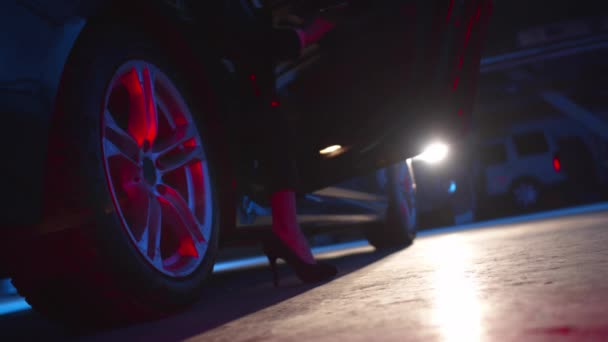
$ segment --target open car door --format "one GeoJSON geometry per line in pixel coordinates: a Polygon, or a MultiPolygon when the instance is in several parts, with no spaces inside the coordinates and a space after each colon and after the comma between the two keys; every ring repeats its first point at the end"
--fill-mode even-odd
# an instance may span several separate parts
{"type": "Polygon", "coordinates": [[[364,1],[352,0],[327,10],[324,17],[333,27],[319,43],[309,46],[298,60],[280,65],[276,70],[278,92],[281,96],[281,104],[297,132],[298,162],[302,180],[302,191],[311,191],[352,176],[362,174],[416,155],[429,143],[437,141],[448,143],[459,140],[467,133],[474,98],[482,44],[491,8],[491,0],[384,0],[364,1]]]}

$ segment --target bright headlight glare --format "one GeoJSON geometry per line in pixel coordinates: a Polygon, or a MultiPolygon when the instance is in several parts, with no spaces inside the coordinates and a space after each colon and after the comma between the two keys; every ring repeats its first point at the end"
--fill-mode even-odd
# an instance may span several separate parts
{"type": "Polygon", "coordinates": [[[334,153],[338,152],[342,150],[342,146],[340,145],[331,145],[319,151],[320,154],[325,155],[334,153]]]}
{"type": "Polygon", "coordinates": [[[424,161],[430,163],[437,163],[443,160],[447,157],[448,151],[448,146],[442,143],[435,143],[430,145],[419,155],[414,158],[415,159],[424,161]]]}

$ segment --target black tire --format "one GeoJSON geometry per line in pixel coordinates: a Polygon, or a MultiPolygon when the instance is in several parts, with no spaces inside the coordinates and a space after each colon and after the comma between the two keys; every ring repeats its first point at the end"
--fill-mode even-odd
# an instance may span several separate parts
{"type": "MultiPolygon", "coordinates": [[[[66,68],[58,101],[58,111],[53,123],[46,194],[53,212],[91,212],[86,224],[22,241],[19,248],[11,250],[10,274],[15,286],[33,308],[48,317],[71,326],[84,329],[121,325],[143,320],[161,318],[182,309],[196,301],[213,266],[218,249],[219,217],[218,186],[213,186],[212,226],[206,252],[192,272],[182,277],[172,277],[155,270],[138,251],[122,227],[122,223],[113,204],[103,165],[100,110],[106,89],[117,68],[128,60],[145,60],[158,68],[175,84],[193,114],[212,111],[200,99],[209,85],[197,84],[197,98],[187,92],[194,89],[187,81],[185,70],[176,70],[179,64],[144,34],[116,24],[107,24],[101,29],[90,28],[81,36],[66,68]]],[[[211,183],[216,185],[213,151],[215,142],[207,141],[206,145],[211,183]]],[[[202,139],[206,137],[206,117],[193,115],[202,139]]]]}
{"type": "Polygon", "coordinates": [[[532,178],[523,178],[514,182],[510,188],[510,193],[511,206],[516,213],[529,213],[541,209],[543,194],[541,186],[539,182],[532,178]],[[520,191],[528,192],[530,194],[521,194],[520,191]]]}
{"type": "Polygon", "coordinates": [[[388,200],[388,204],[384,222],[370,227],[366,231],[366,237],[369,243],[377,249],[396,248],[404,248],[410,246],[415,239],[417,232],[417,225],[415,195],[415,191],[411,190],[407,192],[404,186],[405,177],[409,174],[407,163],[401,163],[388,167],[386,170],[387,179],[386,192],[388,200]],[[404,205],[407,210],[402,210],[404,205]]]}

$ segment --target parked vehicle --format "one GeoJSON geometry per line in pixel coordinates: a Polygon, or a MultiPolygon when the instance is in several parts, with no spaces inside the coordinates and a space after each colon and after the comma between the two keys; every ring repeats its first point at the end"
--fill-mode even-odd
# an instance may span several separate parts
{"type": "MultiPolygon", "coordinates": [[[[221,245],[241,235],[234,218],[241,195],[264,198],[269,186],[258,157],[268,146],[260,135],[258,115],[277,106],[293,126],[299,140],[294,152],[302,178],[298,193],[310,193],[349,178],[370,173],[418,154],[424,145],[438,137],[449,143],[460,139],[473,103],[483,35],[491,8],[491,1],[407,0],[347,1],[339,7],[332,1],[191,1],[145,0],[38,1],[4,1],[0,6],[0,66],[0,105],[5,131],[0,137],[5,154],[1,173],[8,199],[0,209],[2,227],[1,266],[34,309],[57,320],[95,326],[162,317],[192,304],[200,295],[221,245]],[[300,51],[300,40],[281,41],[276,30],[287,30],[279,17],[293,12],[309,20],[322,14],[332,27],[324,38],[300,51]]],[[[375,246],[406,246],[415,238],[410,219],[401,206],[407,201],[395,175],[389,177],[386,223],[368,235],[375,246]]]]}
{"type": "Polygon", "coordinates": [[[477,151],[478,157],[476,162],[479,203],[485,205],[485,209],[507,204],[520,211],[528,211],[540,208],[549,193],[567,193],[574,197],[582,192],[594,191],[592,184],[597,183],[601,164],[591,136],[585,128],[568,119],[546,119],[513,125],[506,135],[482,142],[477,151]]]}

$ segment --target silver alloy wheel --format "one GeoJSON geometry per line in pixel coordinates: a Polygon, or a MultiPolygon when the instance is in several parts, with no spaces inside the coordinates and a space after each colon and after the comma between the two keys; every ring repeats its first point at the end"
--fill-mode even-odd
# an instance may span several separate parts
{"type": "Polygon", "coordinates": [[[212,188],[203,142],[186,102],[169,77],[151,63],[139,60],[132,60],[119,67],[107,88],[102,118],[102,152],[106,177],[115,209],[120,218],[123,227],[140,254],[157,270],[171,277],[182,277],[190,275],[200,264],[206,254],[213,223],[213,203],[212,188]]]}
{"type": "Polygon", "coordinates": [[[530,207],[534,205],[538,202],[538,196],[539,194],[537,188],[533,184],[527,183],[522,183],[513,189],[514,198],[516,202],[519,207],[526,208],[530,207]]]}

